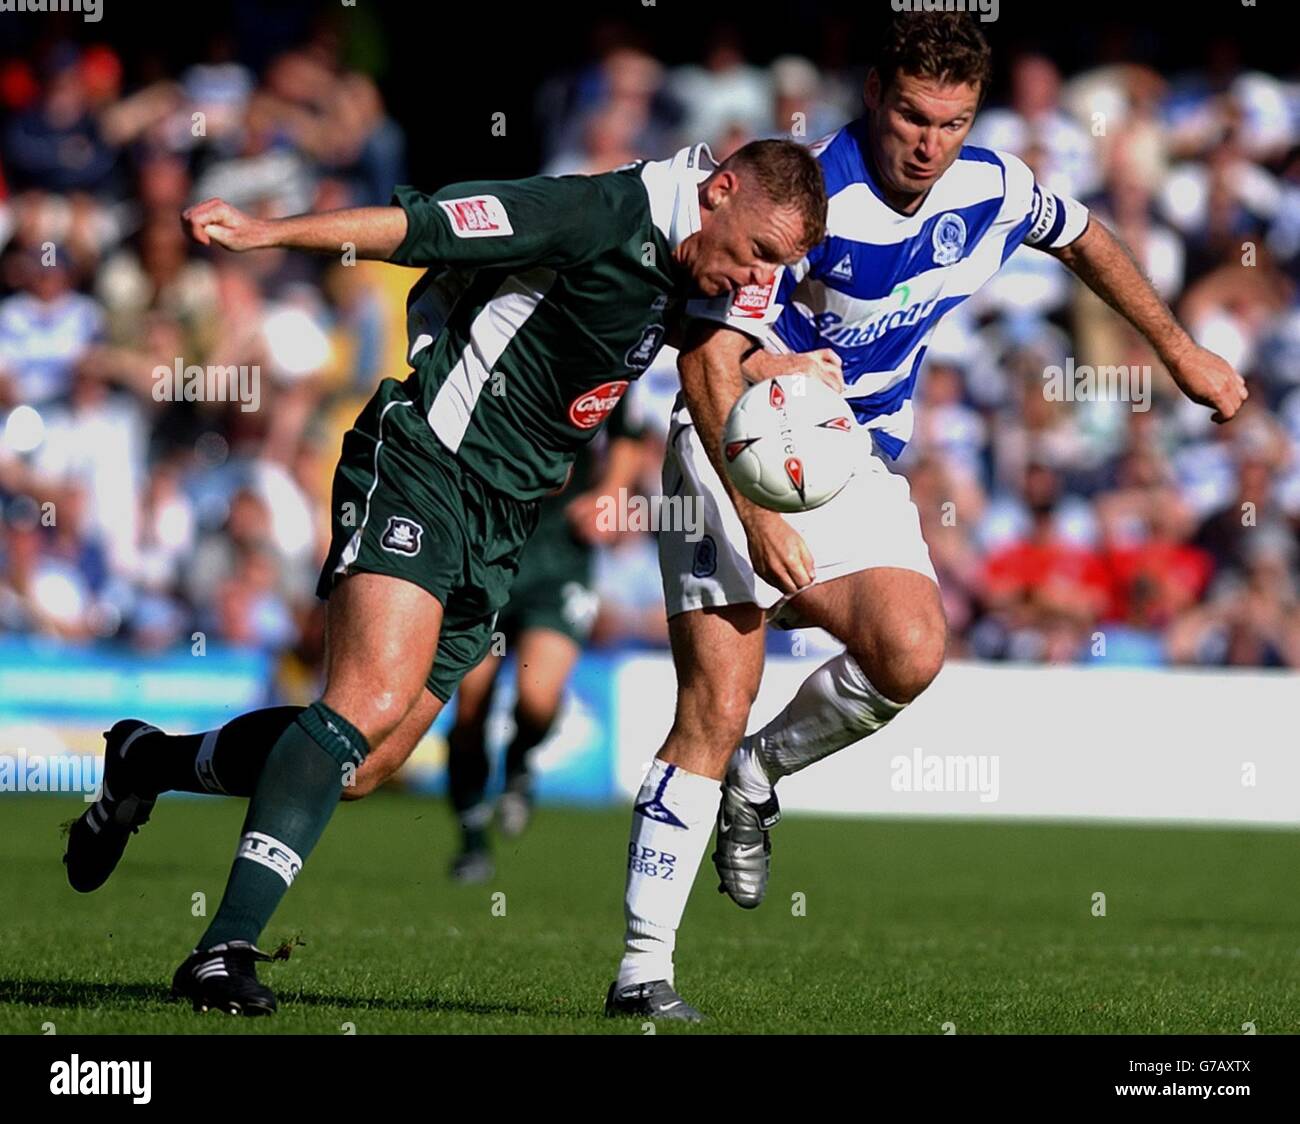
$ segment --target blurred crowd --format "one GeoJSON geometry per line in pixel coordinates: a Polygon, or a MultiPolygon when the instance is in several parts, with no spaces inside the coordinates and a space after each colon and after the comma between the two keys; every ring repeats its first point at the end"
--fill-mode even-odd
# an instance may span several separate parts
{"type": "MultiPolygon", "coordinates": [[[[204,59],[174,74],[130,75],[112,48],[60,45],[36,58],[0,61],[0,631],[109,640],[149,652],[205,639],[280,654],[308,673],[319,662],[322,617],[312,589],[328,538],[328,484],[342,434],[379,377],[405,373],[404,295],[415,275],[393,267],[270,252],[231,256],[187,243],[177,217],[186,204],[215,195],[264,217],[384,201],[405,175],[405,139],[372,78],[347,66],[337,38],[322,30],[253,73],[232,41],[214,38],[204,59]],[[258,366],[258,409],[231,402],[160,401],[153,371],[177,364],[258,366]]],[[[896,467],[908,474],[943,588],[954,656],[1035,661],[1300,667],[1300,146],[1300,82],[1249,70],[1226,42],[1182,74],[1125,61],[1064,76],[1050,59],[1026,52],[1001,60],[1007,95],[984,106],[969,142],[1017,153],[1046,186],[1081,199],[1118,232],[1196,340],[1230,360],[1250,381],[1248,408],[1227,428],[1181,398],[1146,343],[1049,256],[1021,248],[987,287],[939,326],[922,376],[915,440],[896,467]],[[1044,368],[1074,362],[1152,367],[1151,409],[1122,402],[1057,402],[1044,392],[1044,368]]],[[[697,63],[668,67],[631,34],[603,33],[586,65],[550,77],[536,94],[543,173],[596,173],[705,139],[719,158],[756,136],[815,140],[860,112],[863,69],[793,55],[759,62],[724,28],[705,43],[697,63]]],[[[647,534],[606,535],[599,548],[599,645],[665,642],[655,547],[647,534]]],[[[662,435],[676,381],[669,350],[635,388],[641,406],[662,435]]],[[[657,450],[647,449],[644,488],[655,489],[657,450]]]]}

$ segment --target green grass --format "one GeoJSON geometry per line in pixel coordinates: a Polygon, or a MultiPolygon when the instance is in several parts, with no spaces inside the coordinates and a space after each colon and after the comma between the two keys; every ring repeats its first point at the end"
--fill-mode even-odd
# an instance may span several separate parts
{"type": "MultiPolygon", "coordinates": [[[[774,834],[774,877],[766,904],[746,914],[716,892],[707,859],[687,912],[677,954],[679,989],[712,1018],[690,1032],[894,1032],[936,1034],[951,1020],[959,1033],[1238,1033],[1248,1020],[1263,1034],[1300,1032],[1300,895],[1295,891],[1300,835],[1286,832],[1063,825],[788,818],[774,834]],[[1106,917],[1092,916],[1092,894],[1106,894],[1106,917]],[[806,917],[791,911],[795,892],[805,895],[806,917]]],[[[6,856],[0,882],[0,1033],[39,1033],[47,1020],[61,1033],[339,1033],[350,1022],[358,1033],[641,1033],[640,1023],[600,1018],[601,1001],[620,954],[627,812],[544,809],[523,841],[498,845],[499,878],[488,888],[456,888],[444,876],[454,837],[444,804],[387,793],[341,810],[265,935],[266,947],[300,936],[291,960],[261,970],[280,995],[281,1014],[269,1021],[198,1015],[165,999],[166,983],[205,923],[191,912],[192,894],[202,891],[215,911],[244,809],[242,801],[164,800],[106,888],[77,896],[63,880],[59,826],[85,805],[56,798],[10,797],[0,801],[6,856]],[[505,893],[505,916],[493,916],[493,892],[505,893]]]]}

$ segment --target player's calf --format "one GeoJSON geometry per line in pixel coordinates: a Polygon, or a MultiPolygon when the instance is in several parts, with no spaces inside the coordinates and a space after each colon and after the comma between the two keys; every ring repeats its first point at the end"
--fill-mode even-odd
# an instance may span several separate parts
{"type": "Polygon", "coordinates": [[[724,782],[713,861],[720,880],[719,888],[743,908],[754,908],[763,901],[771,870],[770,830],[781,817],[774,789],[778,780],[880,730],[904,709],[905,703],[895,701],[878,690],[851,653],[844,652],[821,665],[801,686],[789,704],[765,727],[744,739],[731,758],[724,782]]]}

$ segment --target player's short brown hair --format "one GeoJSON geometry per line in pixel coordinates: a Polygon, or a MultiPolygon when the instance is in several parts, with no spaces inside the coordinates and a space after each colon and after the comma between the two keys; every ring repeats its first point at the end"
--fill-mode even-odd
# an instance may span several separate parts
{"type": "Polygon", "coordinates": [[[747,180],[756,184],[768,200],[777,207],[795,207],[803,219],[805,249],[813,247],[825,238],[827,207],[827,198],[820,165],[807,148],[790,140],[773,139],[749,142],[723,162],[722,167],[733,170],[742,169],[747,180]]]}
{"type": "Polygon", "coordinates": [[[969,84],[978,88],[981,103],[988,90],[992,75],[992,51],[976,21],[966,13],[955,11],[901,13],[896,14],[883,38],[874,66],[879,76],[882,90],[887,90],[899,72],[954,85],[969,84]]]}

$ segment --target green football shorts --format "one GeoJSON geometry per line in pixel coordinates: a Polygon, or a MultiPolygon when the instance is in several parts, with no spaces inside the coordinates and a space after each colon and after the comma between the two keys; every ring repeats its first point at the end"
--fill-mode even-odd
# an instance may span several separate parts
{"type": "Polygon", "coordinates": [[[519,500],[492,489],[465,468],[432,434],[418,405],[396,379],[385,379],[343,440],[342,452],[333,480],[331,546],[318,583],[317,596],[327,600],[338,578],[353,573],[381,574],[410,582],[430,592],[444,607],[444,619],[427,687],[439,698],[447,702],[463,676],[488,653],[497,613],[508,603],[521,552],[537,524],[539,502],[519,500]]]}
{"type": "Polygon", "coordinates": [[[593,548],[574,537],[563,514],[563,504],[552,498],[542,501],[542,514],[536,531],[523,551],[517,576],[512,586],[509,602],[500,615],[496,629],[510,639],[528,630],[543,629],[564,634],[580,646],[587,644],[600,605],[593,590],[592,570],[593,548]]]}

